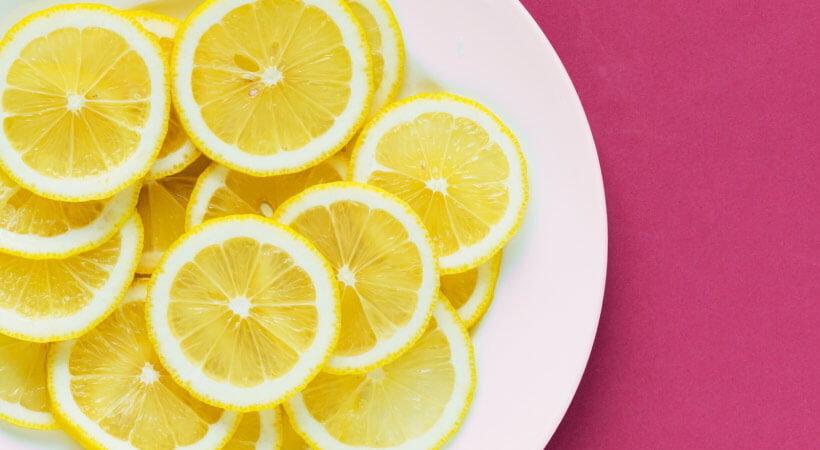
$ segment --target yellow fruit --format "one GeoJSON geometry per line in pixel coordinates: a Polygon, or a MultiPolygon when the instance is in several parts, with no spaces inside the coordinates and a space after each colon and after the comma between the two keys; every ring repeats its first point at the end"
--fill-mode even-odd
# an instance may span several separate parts
{"type": "Polygon", "coordinates": [[[442,272],[446,274],[463,272],[486,262],[510,240],[521,224],[528,197],[526,165],[518,143],[510,131],[488,110],[474,102],[448,94],[419,95],[389,106],[362,131],[351,159],[350,179],[383,188],[406,201],[421,215],[435,242],[442,272]]]}
{"type": "Polygon", "coordinates": [[[342,295],[342,313],[341,336],[335,352],[324,370],[337,373],[364,372],[383,365],[396,358],[420,337],[432,312],[439,283],[432,243],[418,216],[403,202],[381,190],[356,183],[333,183],[312,187],[283,204],[273,218],[293,228],[313,243],[334,267],[342,295]]]}
{"type": "Polygon", "coordinates": [[[272,408],[304,387],[319,371],[331,355],[339,334],[339,294],[330,265],[310,243],[287,227],[259,216],[244,215],[212,220],[194,229],[179,239],[165,255],[152,279],[147,305],[148,324],[151,337],[165,366],[179,383],[196,397],[208,403],[228,409],[245,412],[272,408]]]}
{"type": "Polygon", "coordinates": [[[298,172],[317,164],[342,148],[365,120],[373,93],[372,64],[364,33],[346,2],[341,0],[210,0],[197,9],[184,23],[177,37],[172,63],[174,99],[184,126],[197,146],[211,158],[232,169],[257,176],[267,176],[298,172]]]}
{"type": "Polygon", "coordinates": [[[300,393],[284,404],[295,428],[310,445],[316,448],[351,449],[372,448],[433,449],[440,447],[455,432],[467,413],[476,384],[476,377],[472,345],[466,328],[448,302],[443,299],[436,306],[433,318],[423,337],[409,350],[392,363],[364,374],[352,375],[321,374],[300,393]]]}
{"type": "Polygon", "coordinates": [[[282,450],[313,450],[310,446],[306,444],[302,437],[294,430],[290,420],[285,411],[284,408],[280,408],[282,412],[282,427],[283,433],[282,446],[282,450]]]}
{"type": "Polygon", "coordinates": [[[265,450],[280,449],[282,442],[282,414],[280,408],[277,407],[273,409],[257,412],[252,412],[244,414],[237,430],[223,449],[226,450],[265,450]]]}
{"type": "Polygon", "coordinates": [[[12,28],[0,45],[0,82],[2,130],[0,134],[0,165],[14,181],[41,196],[64,201],[83,201],[110,197],[145,176],[156,156],[166,133],[170,103],[168,92],[167,65],[158,42],[130,16],[103,5],[76,4],[54,7],[27,17],[12,28]]]}
{"type": "Polygon", "coordinates": [[[445,275],[441,277],[441,290],[456,310],[462,320],[468,328],[474,327],[483,316],[492,302],[497,278],[499,273],[502,256],[501,251],[489,261],[476,268],[457,274],[445,275]]]}
{"type": "Polygon", "coordinates": [[[49,344],[40,344],[23,341],[0,335],[0,419],[21,427],[46,430],[56,428],[57,424],[50,410],[46,385],[46,360],[49,344]]]}
{"type": "Polygon", "coordinates": [[[128,292],[122,303],[110,317],[89,333],[77,339],[54,344],[48,359],[48,389],[54,412],[65,429],[88,448],[102,448],[172,449],[186,447],[205,449],[219,449],[225,444],[238,425],[240,416],[202,403],[193,398],[177,385],[160,363],[148,337],[145,323],[144,304],[147,284],[146,280],[137,280],[128,292]]]}

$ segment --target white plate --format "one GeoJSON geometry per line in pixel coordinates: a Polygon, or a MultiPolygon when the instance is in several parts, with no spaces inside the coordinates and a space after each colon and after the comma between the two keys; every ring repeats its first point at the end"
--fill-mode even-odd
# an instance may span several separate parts
{"type": "MultiPolygon", "coordinates": [[[[529,207],[522,229],[506,250],[495,302],[474,334],[478,368],[478,388],[468,419],[447,447],[453,449],[541,449],[547,443],[568,407],[582,375],[592,345],[600,312],[606,271],[607,231],[603,186],[595,147],[583,109],[563,66],[541,30],[517,0],[390,0],[402,27],[408,52],[411,78],[403,90],[404,95],[421,91],[448,91],[479,100],[498,114],[520,138],[528,161],[531,190],[529,207]]],[[[4,424],[0,426],[0,448],[71,448],[70,442],[59,432],[32,432],[4,424]]],[[[50,5],[69,2],[49,0],[0,0],[0,31],[4,31],[24,15],[50,5]]],[[[171,3],[170,12],[183,15],[189,0],[112,0],[103,2],[122,7],[142,3],[171,3]]]]}

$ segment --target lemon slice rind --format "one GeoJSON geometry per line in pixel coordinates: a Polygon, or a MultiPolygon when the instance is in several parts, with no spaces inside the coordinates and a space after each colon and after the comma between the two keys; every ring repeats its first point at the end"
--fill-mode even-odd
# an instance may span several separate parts
{"type": "MultiPolygon", "coordinates": [[[[496,283],[500,271],[500,267],[502,260],[502,252],[500,252],[489,261],[484,263],[476,268],[472,269],[477,271],[476,283],[471,294],[464,304],[456,309],[460,317],[468,329],[476,325],[484,316],[493,300],[496,283]]],[[[442,288],[445,283],[442,280],[442,288]]],[[[450,275],[451,276],[458,276],[458,274],[450,275]]]]}

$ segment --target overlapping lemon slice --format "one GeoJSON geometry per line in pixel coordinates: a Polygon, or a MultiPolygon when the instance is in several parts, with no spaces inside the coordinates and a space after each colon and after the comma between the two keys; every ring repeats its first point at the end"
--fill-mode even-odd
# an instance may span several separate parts
{"type": "Polygon", "coordinates": [[[18,426],[41,430],[57,428],[57,424],[50,410],[46,385],[46,360],[49,344],[41,344],[18,340],[0,334],[0,419],[18,426]]]}
{"type": "MultiPolygon", "coordinates": [[[[195,161],[199,157],[200,153],[189,139],[180,122],[176,109],[172,105],[169,117],[168,130],[157,158],[146,176],[147,180],[154,180],[177,173],[195,161]]],[[[145,11],[135,11],[131,13],[142,26],[156,37],[166,57],[170,58],[173,48],[175,35],[181,23],[178,19],[145,11]]]]}
{"type": "Polygon", "coordinates": [[[493,300],[495,287],[501,264],[502,252],[498,252],[492,259],[476,268],[457,274],[445,275],[441,277],[441,290],[456,310],[468,329],[477,324],[486,312],[493,300]]]}
{"type": "Polygon", "coordinates": [[[404,203],[386,192],[362,184],[341,182],[312,187],[283,204],[274,216],[275,220],[292,227],[315,245],[334,267],[342,295],[342,313],[341,336],[335,352],[324,370],[338,373],[363,372],[383,365],[399,356],[421,336],[432,311],[439,283],[432,243],[418,216],[404,203]]]}
{"type": "Polygon", "coordinates": [[[138,279],[129,290],[122,303],[110,317],[89,333],[77,339],[54,344],[48,359],[48,389],[53,409],[64,429],[88,448],[172,449],[177,448],[218,449],[226,443],[240,422],[240,415],[205,404],[195,399],[177,385],[161,364],[149,340],[146,328],[144,309],[147,281],[138,279]]]}
{"type": "Polygon", "coordinates": [[[298,173],[267,177],[255,177],[231,170],[214,162],[199,178],[188,205],[186,219],[186,227],[190,229],[210,219],[237,214],[256,214],[271,218],[273,213],[285,200],[313,185],[344,180],[346,173],[346,165],[343,159],[335,155],[328,160],[316,166],[298,173]]]}
{"type": "Polygon", "coordinates": [[[392,363],[364,374],[352,375],[321,374],[300,393],[287,402],[285,406],[295,428],[312,447],[340,449],[375,448],[408,449],[434,449],[440,447],[455,431],[465,416],[471,402],[476,383],[476,377],[472,345],[466,328],[450,305],[443,299],[436,305],[433,318],[423,337],[409,350],[392,363]]]}
{"type": "Polygon", "coordinates": [[[280,407],[283,419],[282,422],[282,437],[282,450],[313,450],[294,429],[291,421],[282,407],[280,407]]]}
{"type": "Polygon", "coordinates": [[[474,102],[447,94],[417,96],[389,106],[362,131],[351,160],[351,179],[383,188],[406,201],[421,215],[436,244],[441,270],[446,274],[466,271],[487,261],[514,235],[521,223],[528,196],[526,165],[518,143],[510,131],[491,112],[474,102]]]}
{"type": "MultiPolygon", "coordinates": [[[[282,414],[280,406],[272,409],[258,412],[245,413],[242,418],[239,426],[229,442],[225,445],[224,450],[277,450],[282,448],[282,439],[283,435],[282,422],[282,414]]],[[[290,450],[287,446],[283,448],[290,450]]]]}
{"type": "Polygon", "coordinates": [[[58,200],[77,201],[107,198],[141,178],[149,169],[159,150],[166,131],[170,104],[167,89],[167,65],[158,42],[130,16],[103,5],[74,4],[51,8],[28,17],[13,27],[0,44],[0,122],[0,166],[19,184],[39,195],[58,200]]]}
{"type": "Polygon", "coordinates": [[[0,253],[0,324],[0,333],[21,339],[36,342],[45,342],[69,339],[84,334],[107,316],[123,297],[133,277],[142,246],[143,231],[138,216],[134,214],[116,235],[97,248],[63,259],[30,260],[0,253]]]}
{"type": "Polygon", "coordinates": [[[229,216],[209,221],[187,233],[166,253],[152,279],[147,308],[149,330],[162,361],[177,381],[196,397],[211,404],[242,412],[272,408],[304,387],[319,371],[331,355],[339,334],[339,294],[331,266],[310,243],[290,229],[270,220],[257,216],[229,216]]]}
{"type": "Polygon", "coordinates": [[[267,176],[297,172],[314,165],[342,148],[365,120],[373,93],[372,64],[364,32],[345,0],[213,0],[202,5],[184,23],[178,35],[172,61],[174,98],[184,126],[198,147],[213,159],[235,170],[258,176],[267,176]]]}

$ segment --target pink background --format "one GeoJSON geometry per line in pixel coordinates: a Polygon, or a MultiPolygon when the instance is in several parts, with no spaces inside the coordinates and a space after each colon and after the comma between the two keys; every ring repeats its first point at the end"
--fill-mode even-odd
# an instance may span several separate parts
{"type": "Polygon", "coordinates": [[[725,0],[661,1],[653,0],[522,0],[538,21],[562,59],[581,97],[598,147],[607,194],[610,234],[608,283],[599,330],[589,364],[574,401],[547,449],[656,448],[820,448],[820,143],[820,1],[806,0],[734,1],[725,0]]]}

